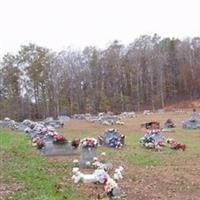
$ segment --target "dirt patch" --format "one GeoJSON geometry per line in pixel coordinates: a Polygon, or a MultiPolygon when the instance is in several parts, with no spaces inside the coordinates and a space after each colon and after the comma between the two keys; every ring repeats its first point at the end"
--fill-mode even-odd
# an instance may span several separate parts
{"type": "MultiPolygon", "coordinates": [[[[199,159],[195,160],[188,160],[181,166],[145,166],[140,166],[134,165],[124,161],[112,157],[109,161],[113,164],[113,169],[120,165],[125,166],[124,178],[119,182],[119,186],[122,188],[126,195],[121,199],[126,200],[147,200],[151,199],[156,200],[183,200],[198,200],[200,195],[200,179],[196,178],[200,176],[200,170],[199,159]]],[[[97,199],[98,194],[103,194],[103,186],[94,184],[73,184],[69,178],[67,182],[77,189],[88,199],[93,200],[97,199]]],[[[51,157],[51,161],[70,161],[70,157],[51,157]]],[[[81,169],[82,172],[87,173],[92,173],[94,169],[81,169]]],[[[113,174],[114,170],[110,173],[113,174]]]]}
{"type": "Polygon", "coordinates": [[[178,171],[172,167],[150,167],[145,169],[143,168],[134,169],[134,171],[129,170],[129,177],[133,176],[132,183],[133,184],[129,184],[130,189],[132,188],[132,190],[127,190],[127,199],[146,199],[144,200],[153,199],[172,199],[176,200],[183,199],[189,199],[187,200],[193,199],[197,200],[200,194],[198,187],[200,186],[200,181],[196,178],[199,174],[199,171],[196,171],[194,175],[186,173],[185,168],[178,168],[178,171]]]}
{"type": "Polygon", "coordinates": [[[7,184],[1,183],[0,186],[0,200],[4,200],[5,199],[9,196],[18,191],[22,190],[24,188],[22,184],[20,183],[7,184]]]}

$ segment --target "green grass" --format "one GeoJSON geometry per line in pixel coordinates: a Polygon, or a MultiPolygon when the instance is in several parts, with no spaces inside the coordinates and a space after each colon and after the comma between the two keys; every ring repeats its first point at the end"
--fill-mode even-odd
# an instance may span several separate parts
{"type": "MultiPolygon", "coordinates": [[[[70,172],[71,170],[72,162],[67,163],[51,161],[44,157],[39,155],[39,153],[36,149],[31,147],[30,140],[25,135],[4,130],[0,130],[0,157],[2,158],[2,162],[0,162],[0,170],[3,171],[3,176],[0,174],[3,183],[11,183],[19,182],[23,184],[23,190],[15,193],[11,198],[15,200],[47,200],[45,199],[52,200],[74,200],[87,199],[77,194],[79,193],[71,187],[70,172]],[[59,189],[56,188],[59,184],[59,189]]],[[[199,143],[200,135],[200,130],[185,130],[180,127],[177,127],[174,133],[165,133],[166,137],[174,138],[178,141],[187,145],[186,152],[173,150],[165,146],[161,152],[156,152],[145,148],[139,143],[139,139],[144,135],[144,131],[140,129],[139,124],[144,121],[151,121],[141,116],[141,118],[133,119],[127,121],[127,126],[119,127],[120,131],[127,136],[125,143],[127,144],[120,150],[118,150],[102,146],[98,148],[98,152],[106,152],[107,154],[106,160],[112,162],[119,163],[130,168],[136,166],[142,169],[148,166],[154,166],[161,168],[164,166],[169,166],[178,167],[193,164],[193,160],[199,160],[200,154],[200,147],[199,143]]],[[[67,139],[90,137],[94,137],[97,138],[97,136],[104,133],[104,130],[108,128],[101,125],[91,124],[80,120],[80,127],[77,121],[73,121],[68,124],[61,131],[65,134],[67,139]]],[[[160,116],[156,117],[163,122],[169,117],[164,115],[160,116]]],[[[180,124],[181,119],[177,119],[177,124],[180,124]]]]}
{"type": "Polygon", "coordinates": [[[162,151],[158,152],[154,152],[154,151],[143,148],[141,144],[138,144],[138,140],[142,136],[137,134],[133,136],[129,134],[129,141],[127,141],[128,146],[127,149],[123,155],[126,160],[130,163],[136,164],[139,165],[145,165],[149,166],[152,165],[157,166],[172,165],[170,166],[177,165],[181,165],[184,161],[185,163],[185,159],[195,159],[196,156],[200,156],[200,148],[199,141],[200,135],[199,131],[193,130],[189,130],[191,131],[181,129],[177,129],[175,133],[169,133],[165,138],[170,137],[175,139],[181,143],[185,143],[187,147],[186,151],[178,150],[178,151],[170,149],[169,146],[163,147],[162,151]]]}
{"type": "Polygon", "coordinates": [[[80,200],[84,198],[77,194],[77,192],[71,187],[69,183],[70,179],[69,170],[71,170],[71,163],[57,162],[51,162],[46,158],[39,155],[39,152],[30,145],[30,140],[24,135],[3,130],[0,130],[0,154],[1,158],[0,169],[4,171],[1,175],[1,182],[6,184],[19,183],[23,185],[23,189],[11,196],[9,199],[18,200],[65,200],[63,199],[72,200],[80,200]],[[68,183],[62,179],[64,178],[68,180],[68,183]]]}
{"type": "Polygon", "coordinates": [[[128,136],[126,139],[126,146],[121,150],[117,150],[108,148],[104,148],[100,147],[99,151],[105,151],[109,157],[114,157],[119,158],[132,165],[147,166],[167,166],[165,165],[177,166],[182,165],[185,161],[185,159],[194,159],[198,156],[200,156],[200,148],[199,141],[200,135],[199,131],[195,130],[190,130],[190,131],[182,129],[177,129],[175,133],[168,133],[168,135],[166,135],[166,139],[168,137],[174,138],[181,143],[185,143],[187,147],[186,151],[178,150],[179,151],[175,150],[169,148],[169,146],[163,147],[163,148],[160,152],[156,152],[152,150],[144,148],[139,142],[138,142],[141,137],[141,133],[128,134],[128,136]]]}
{"type": "Polygon", "coordinates": [[[137,153],[131,154],[126,154],[124,155],[124,159],[125,159],[130,163],[138,165],[143,165],[148,166],[152,165],[155,166],[160,165],[162,161],[160,157],[156,156],[153,155],[148,152],[143,153],[141,154],[137,153]]]}

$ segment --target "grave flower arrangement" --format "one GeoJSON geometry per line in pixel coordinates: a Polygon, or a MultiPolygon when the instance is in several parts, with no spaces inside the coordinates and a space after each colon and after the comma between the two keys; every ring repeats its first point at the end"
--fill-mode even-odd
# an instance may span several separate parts
{"type": "Polygon", "coordinates": [[[182,149],[184,151],[186,149],[186,145],[178,142],[176,140],[169,138],[168,137],[167,142],[170,146],[171,149],[173,149],[177,150],[182,149]]]}
{"type": "Polygon", "coordinates": [[[124,145],[125,141],[125,135],[121,134],[117,129],[108,129],[104,134],[103,136],[99,136],[98,139],[99,139],[99,143],[102,145],[106,145],[110,147],[116,148],[120,148],[124,145]]]}
{"type": "Polygon", "coordinates": [[[80,141],[80,146],[83,148],[96,148],[98,145],[98,141],[94,138],[85,138],[80,141]]]}
{"type": "Polygon", "coordinates": [[[68,141],[66,139],[63,135],[57,134],[58,135],[54,135],[53,138],[53,143],[56,144],[64,144],[68,141]]]}
{"type": "Polygon", "coordinates": [[[36,143],[37,144],[37,148],[40,149],[42,149],[45,145],[44,141],[42,139],[38,139],[36,143]]]}
{"type": "Polygon", "coordinates": [[[154,121],[152,122],[147,123],[144,125],[146,128],[146,134],[140,139],[140,143],[144,145],[143,146],[147,148],[156,150],[157,151],[163,149],[161,148],[165,146],[164,139],[164,137],[161,130],[160,131],[160,126],[159,122],[154,121]]]}
{"type": "Polygon", "coordinates": [[[34,138],[32,141],[32,145],[37,147],[38,149],[42,149],[45,145],[45,143],[43,139],[38,137],[34,138]]]}
{"type": "Polygon", "coordinates": [[[75,149],[77,149],[78,148],[80,143],[80,139],[74,139],[71,143],[72,147],[75,149]]]}
{"type": "Polygon", "coordinates": [[[121,148],[122,147],[121,138],[122,137],[114,136],[113,137],[109,139],[109,146],[115,148],[121,148]]]}
{"type": "Polygon", "coordinates": [[[115,188],[118,188],[118,186],[116,182],[116,181],[109,177],[108,176],[108,180],[107,178],[104,185],[104,190],[107,194],[109,197],[113,197],[114,196],[113,191],[115,188]]]}

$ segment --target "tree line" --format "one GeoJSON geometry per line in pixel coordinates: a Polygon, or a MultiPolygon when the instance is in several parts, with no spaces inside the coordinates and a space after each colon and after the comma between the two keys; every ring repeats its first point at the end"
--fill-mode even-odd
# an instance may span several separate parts
{"type": "Polygon", "coordinates": [[[143,109],[156,109],[163,108],[168,104],[175,103],[181,100],[193,100],[200,97],[200,37],[189,38],[182,40],[174,38],[162,38],[156,34],[152,36],[143,35],[136,39],[128,45],[124,45],[117,41],[113,41],[106,49],[100,49],[90,46],[86,47],[82,50],[74,50],[70,48],[58,52],[33,44],[23,45],[16,54],[12,54],[8,53],[4,55],[0,63],[0,119],[7,116],[14,119],[21,120],[25,118],[42,119],[49,116],[57,117],[56,116],[65,114],[70,115],[76,113],[93,113],[111,111],[115,113],[119,113],[123,111],[139,111],[143,109]]]}

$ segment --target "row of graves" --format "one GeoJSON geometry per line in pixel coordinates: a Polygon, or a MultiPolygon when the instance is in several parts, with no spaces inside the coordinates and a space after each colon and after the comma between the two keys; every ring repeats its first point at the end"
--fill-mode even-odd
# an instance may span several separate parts
{"type": "Polygon", "coordinates": [[[145,126],[146,129],[145,134],[140,140],[140,142],[144,147],[148,149],[152,149],[156,151],[159,151],[166,147],[168,147],[172,149],[177,150],[181,149],[181,150],[185,151],[186,147],[186,145],[179,142],[174,139],[170,138],[166,138],[164,135],[164,132],[169,132],[169,130],[172,131],[175,127],[175,125],[170,118],[165,122],[163,130],[160,127],[160,123],[156,121],[149,122],[141,126],[145,126]]]}
{"type": "Polygon", "coordinates": [[[96,150],[102,145],[117,149],[119,149],[123,147],[125,143],[125,136],[120,133],[117,129],[110,129],[106,130],[104,134],[100,136],[96,139],[95,138],[91,138],[75,139],[71,141],[68,140],[62,135],[57,132],[57,128],[62,128],[63,124],[58,125],[56,120],[53,124],[52,119],[48,119],[42,122],[36,122],[29,120],[24,120],[22,123],[18,124],[7,118],[1,123],[1,127],[13,128],[13,123],[16,130],[23,131],[30,138],[32,142],[32,146],[36,147],[42,155],[47,156],[63,156],[76,155],[79,159],[73,160],[72,177],[72,184],[79,184],[81,183],[86,184],[90,184],[99,185],[100,189],[97,198],[100,199],[106,198],[113,199],[121,198],[125,195],[122,189],[118,183],[123,177],[124,168],[121,166],[114,168],[112,163],[106,161],[106,155],[104,152],[100,153],[96,150]],[[19,125],[20,129],[16,129],[17,125],[19,125]]]}
{"type": "Polygon", "coordinates": [[[135,118],[136,116],[135,112],[124,112],[118,115],[114,115],[113,113],[109,112],[107,113],[100,113],[96,119],[95,121],[91,120],[89,121],[94,122],[95,122],[105,125],[123,125],[125,124],[123,120],[129,118],[135,118]]]}
{"type": "Polygon", "coordinates": [[[26,119],[21,122],[16,122],[16,121],[9,118],[7,117],[3,119],[5,120],[0,120],[0,128],[11,128],[13,130],[19,131],[26,132],[26,130],[33,128],[37,125],[43,126],[45,127],[62,128],[66,122],[70,120],[71,119],[67,116],[59,116],[56,120],[51,117],[44,119],[46,120],[36,122],[26,119]]]}
{"type": "MultiPolygon", "coordinates": [[[[186,149],[186,145],[179,142],[174,139],[170,138],[166,138],[164,135],[165,132],[173,132],[176,126],[171,119],[168,119],[165,123],[163,128],[160,128],[160,123],[155,121],[144,124],[142,126],[146,128],[145,135],[140,139],[140,143],[146,148],[151,149],[155,149],[153,150],[159,151],[166,147],[168,147],[172,149],[178,150],[180,149],[184,151],[186,149]]],[[[182,128],[187,129],[199,129],[200,127],[200,120],[198,119],[198,115],[196,111],[196,109],[193,109],[190,119],[186,120],[182,122],[182,128]]]]}
{"type": "Polygon", "coordinates": [[[120,198],[125,195],[121,187],[119,187],[118,182],[124,177],[122,176],[124,168],[120,166],[114,169],[112,163],[106,161],[106,155],[103,151],[99,156],[99,152],[97,150],[99,146],[103,145],[114,148],[122,148],[125,142],[125,136],[119,133],[119,131],[115,129],[109,129],[101,136],[97,139],[95,138],[91,138],[75,139],[71,141],[68,140],[63,136],[54,131],[48,136],[52,139],[47,141],[39,139],[40,140],[36,139],[36,145],[40,150],[43,155],[75,155],[80,158],[73,160],[72,177],[71,177],[73,184],[92,184],[97,185],[101,188],[101,192],[97,194],[97,198],[101,199],[105,197],[111,199],[115,199],[120,198]],[[40,147],[40,142],[42,144],[40,147]]]}
{"type": "Polygon", "coordinates": [[[74,119],[85,120],[89,121],[93,123],[97,123],[109,126],[110,125],[124,125],[123,119],[128,118],[135,118],[136,116],[135,112],[124,112],[118,115],[115,115],[111,112],[106,112],[108,113],[100,113],[97,115],[93,115],[89,113],[85,114],[76,114],[71,117],[74,119]]]}

